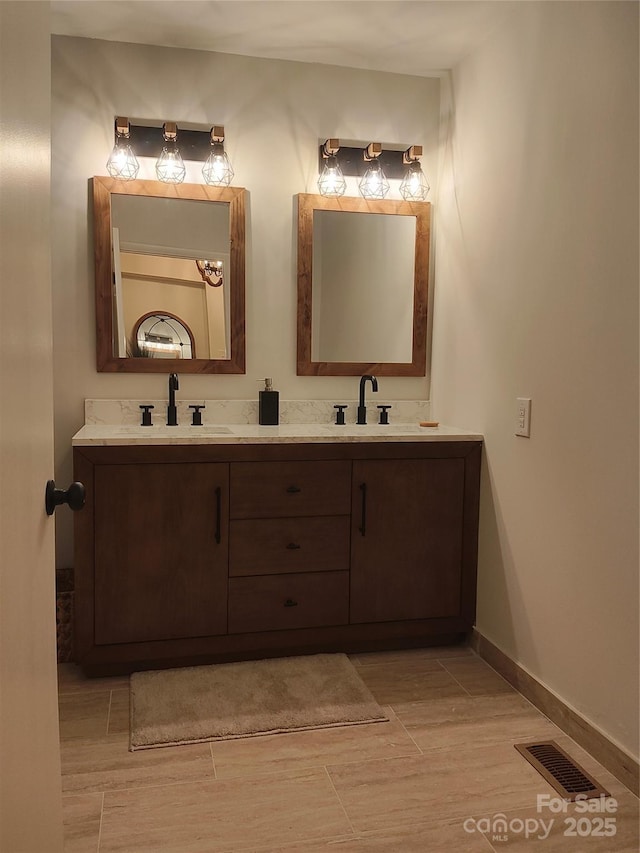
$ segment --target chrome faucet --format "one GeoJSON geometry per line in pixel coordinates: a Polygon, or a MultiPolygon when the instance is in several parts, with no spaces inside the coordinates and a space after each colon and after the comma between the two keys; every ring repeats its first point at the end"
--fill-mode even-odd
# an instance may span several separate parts
{"type": "Polygon", "coordinates": [[[378,391],[378,385],[376,377],[372,375],[363,375],[360,380],[359,393],[359,403],[357,411],[357,424],[362,425],[367,424],[366,416],[365,393],[365,385],[367,381],[371,381],[373,393],[378,391]]]}
{"type": "Polygon", "coordinates": [[[175,391],[179,389],[179,382],[177,374],[171,373],[169,376],[168,389],[169,387],[169,401],[167,411],[167,426],[174,426],[178,425],[177,416],[177,408],[175,402],[175,391]]]}

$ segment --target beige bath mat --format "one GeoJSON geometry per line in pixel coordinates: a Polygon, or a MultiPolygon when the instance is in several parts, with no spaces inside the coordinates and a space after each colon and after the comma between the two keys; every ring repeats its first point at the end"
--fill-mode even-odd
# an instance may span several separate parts
{"type": "Polygon", "coordinates": [[[314,655],[135,673],[130,678],[131,703],[130,746],[132,750],[356,724],[388,720],[345,654],[314,655]]]}

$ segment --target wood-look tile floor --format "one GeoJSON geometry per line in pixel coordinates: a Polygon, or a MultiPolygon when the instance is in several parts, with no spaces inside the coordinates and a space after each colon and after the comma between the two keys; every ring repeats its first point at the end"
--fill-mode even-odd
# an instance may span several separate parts
{"type": "Polygon", "coordinates": [[[391,718],[387,722],[203,744],[128,752],[128,678],[85,679],[74,664],[61,664],[59,671],[60,725],[66,853],[319,853],[326,850],[347,853],[478,853],[505,850],[515,853],[638,853],[638,799],[465,646],[352,655],[360,675],[391,718]],[[552,788],[514,749],[513,742],[538,738],[554,739],[610,790],[618,810],[600,815],[538,809],[539,794],[559,803],[552,788]]]}

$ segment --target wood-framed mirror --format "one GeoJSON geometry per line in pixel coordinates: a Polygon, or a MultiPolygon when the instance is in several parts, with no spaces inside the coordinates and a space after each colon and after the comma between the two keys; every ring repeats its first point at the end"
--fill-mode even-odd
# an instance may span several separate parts
{"type": "Polygon", "coordinates": [[[352,197],[332,198],[311,194],[298,194],[297,313],[297,375],[349,376],[371,374],[382,376],[426,376],[427,317],[431,204],[422,202],[374,201],[352,197]]]}
{"type": "Polygon", "coordinates": [[[166,372],[245,374],[245,190],[241,188],[219,188],[194,184],[167,184],[150,180],[123,181],[99,176],[92,178],[95,270],[97,371],[102,372],[162,373],[166,372]],[[177,317],[189,331],[194,346],[176,346],[177,338],[164,343],[155,332],[149,332],[148,346],[140,345],[139,320],[148,315],[177,317]],[[166,350],[172,346],[175,357],[166,350]]]}

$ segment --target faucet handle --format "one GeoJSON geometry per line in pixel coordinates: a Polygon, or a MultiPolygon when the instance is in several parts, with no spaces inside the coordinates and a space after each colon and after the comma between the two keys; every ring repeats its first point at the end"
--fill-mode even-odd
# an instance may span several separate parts
{"type": "Polygon", "coordinates": [[[145,405],[140,405],[139,407],[142,411],[142,417],[141,426],[152,426],[151,412],[155,407],[152,405],[147,404],[145,405]]]}
{"type": "Polygon", "coordinates": [[[193,409],[192,418],[192,426],[202,426],[202,418],[201,409],[206,408],[204,404],[199,404],[197,405],[189,405],[189,409],[193,409]]]}
{"type": "Polygon", "coordinates": [[[334,405],[334,409],[336,409],[336,416],[335,425],[345,425],[345,417],[344,410],[349,407],[345,404],[340,405],[334,405]]]}
{"type": "Polygon", "coordinates": [[[393,407],[390,405],[378,405],[377,407],[380,411],[379,424],[384,425],[388,424],[389,422],[388,410],[393,407]]]}

